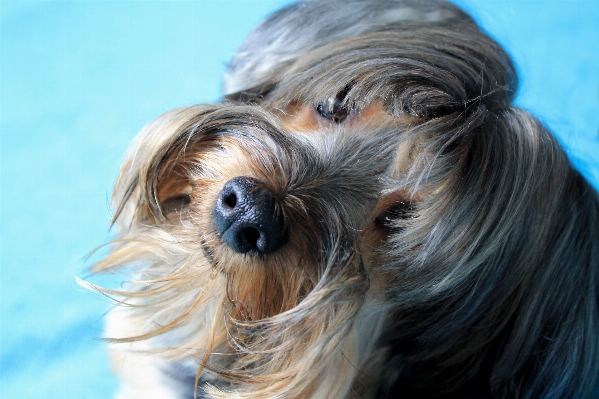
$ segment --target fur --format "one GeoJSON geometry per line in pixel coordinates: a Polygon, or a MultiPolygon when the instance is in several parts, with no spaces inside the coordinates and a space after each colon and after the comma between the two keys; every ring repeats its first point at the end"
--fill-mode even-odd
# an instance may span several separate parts
{"type": "Polygon", "coordinates": [[[442,0],[302,1],[276,12],[252,32],[231,63],[225,78],[224,99],[217,104],[188,107],[166,113],[141,131],[125,158],[113,195],[114,221],[119,230],[106,257],[93,267],[96,272],[120,271],[130,275],[122,289],[114,290],[87,285],[116,299],[119,305],[109,314],[108,333],[116,372],[123,378],[122,398],[416,398],[591,398],[599,375],[599,196],[572,166],[553,136],[533,116],[512,104],[518,80],[510,57],[461,10],[442,0]],[[241,177],[272,198],[275,216],[284,222],[280,249],[242,253],[226,242],[214,215],[226,184],[241,177]]]}

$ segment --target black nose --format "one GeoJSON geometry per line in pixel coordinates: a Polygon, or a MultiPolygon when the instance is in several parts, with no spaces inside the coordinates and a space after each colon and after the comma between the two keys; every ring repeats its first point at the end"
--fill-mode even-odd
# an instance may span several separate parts
{"type": "Polygon", "coordinates": [[[282,246],[285,241],[284,222],[283,215],[277,211],[275,200],[267,189],[262,187],[256,179],[242,176],[229,180],[224,186],[218,197],[214,212],[216,225],[221,238],[238,253],[246,253],[251,252],[262,254],[274,251],[282,246]]]}

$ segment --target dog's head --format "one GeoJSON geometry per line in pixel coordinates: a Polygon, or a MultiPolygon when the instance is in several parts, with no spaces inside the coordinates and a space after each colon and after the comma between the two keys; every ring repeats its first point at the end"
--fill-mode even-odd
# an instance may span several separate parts
{"type": "MultiPolygon", "coordinates": [[[[123,341],[143,341],[175,358],[195,357],[203,367],[234,385],[237,397],[332,397],[390,395],[401,385],[425,394],[457,393],[466,386],[471,395],[491,394],[548,397],[589,391],[597,366],[597,284],[599,204],[596,194],[570,164],[560,146],[536,119],[511,104],[518,84],[509,56],[459,9],[442,1],[386,1],[305,1],[276,12],[252,33],[232,62],[225,80],[225,97],[222,103],[185,108],[167,113],[144,129],[129,151],[114,191],[115,221],[122,229],[111,253],[97,267],[98,271],[126,266],[135,274],[126,291],[114,292],[132,307],[133,335],[123,341]]],[[[209,390],[213,396],[227,395],[216,389],[209,390]]]]}

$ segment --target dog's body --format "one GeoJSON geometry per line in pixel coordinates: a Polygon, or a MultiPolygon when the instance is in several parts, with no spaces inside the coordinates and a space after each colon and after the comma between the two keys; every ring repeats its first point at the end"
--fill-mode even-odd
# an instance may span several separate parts
{"type": "Polygon", "coordinates": [[[115,219],[121,229],[109,255],[95,267],[99,272],[124,268],[134,276],[123,291],[102,290],[123,302],[109,316],[108,336],[113,339],[114,367],[123,379],[122,398],[190,398],[194,396],[225,398],[591,398],[599,368],[599,237],[599,197],[571,166],[561,148],[537,120],[511,104],[518,83],[508,55],[457,8],[440,0],[302,2],[275,13],[252,33],[231,64],[225,80],[225,99],[219,104],[185,108],[167,113],[142,131],[131,148],[114,191],[115,219]]]}

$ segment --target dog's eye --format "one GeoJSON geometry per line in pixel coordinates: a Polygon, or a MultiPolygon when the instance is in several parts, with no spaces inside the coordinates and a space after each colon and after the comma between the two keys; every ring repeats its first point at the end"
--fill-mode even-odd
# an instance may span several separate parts
{"type": "Polygon", "coordinates": [[[191,201],[189,195],[180,195],[175,197],[167,199],[161,203],[161,207],[164,215],[167,215],[174,212],[180,212],[184,208],[189,205],[191,201]]]}
{"type": "Polygon", "coordinates": [[[349,91],[352,86],[348,86],[337,94],[335,97],[330,98],[324,103],[319,103],[315,105],[315,109],[321,116],[334,122],[339,123],[343,122],[350,113],[346,105],[343,105],[343,102],[349,91]]]}
{"type": "Polygon", "coordinates": [[[382,213],[376,218],[374,222],[377,227],[383,228],[387,230],[392,230],[400,228],[397,223],[398,220],[412,219],[417,217],[416,208],[414,204],[410,202],[399,201],[395,203],[389,208],[382,213]]]}
{"type": "Polygon", "coordinates": [[[341,123],[347,116],[349,112],[348,112],[347,108],[341,105],[342,99],[340,102],[337,96],[333,99],[328,99],[329,104],[325,105],[321,103],[316,105],[316,111],[323,117],[327,119],[331,120],[336,123],[341,123]]]}

